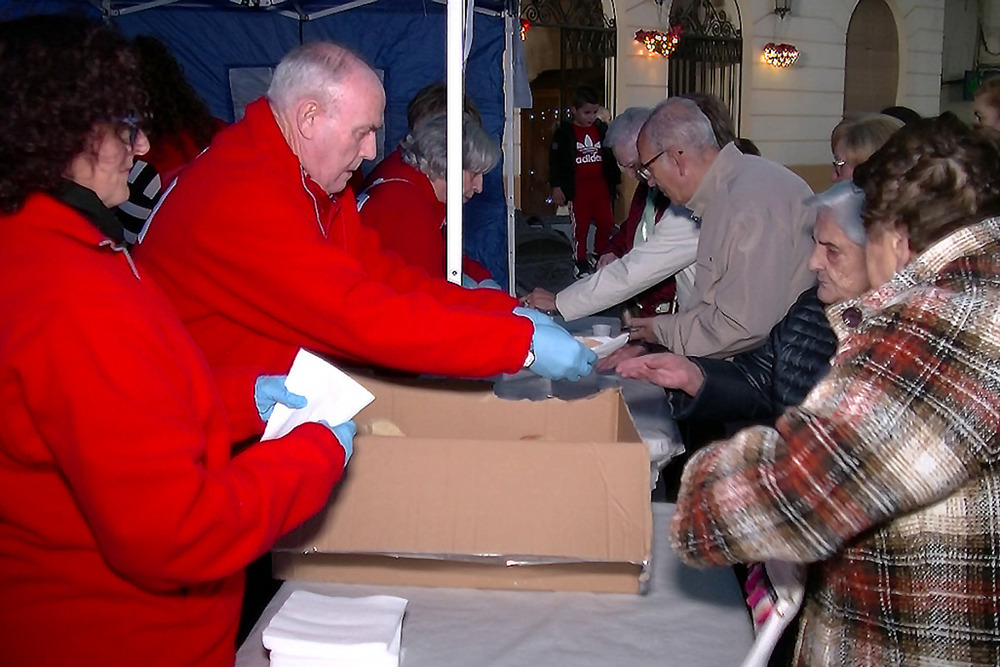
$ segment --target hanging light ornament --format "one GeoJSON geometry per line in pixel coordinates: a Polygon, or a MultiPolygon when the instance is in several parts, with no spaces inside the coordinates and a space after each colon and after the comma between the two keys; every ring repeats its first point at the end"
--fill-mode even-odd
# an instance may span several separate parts
{"type": "Polygon", "coordinates": [[[793,45],[785,43],[778,44],[773,42],[769,42],[764,47],[762,60],[776,68],[785,68],[789,67],[795,63],[799,57],[800,53],[798,49],[793,45]]]}
{"type": "Polygon", "coordinates": [[[526,18],[520,18],[520,37],[522,41],[524,41],[527,33],[531,27],[530,21],[526,18]]]}
{"type": "Polygon", "coordinates": [[[635,33],[634,40],[644,46],[648,54],[652,55],[655,54],[664,57],[669,57],[676,48],[680,40],[682,29],[680,24],[677,24],[668,31],[652,30],[639,30],[635,33]]]}

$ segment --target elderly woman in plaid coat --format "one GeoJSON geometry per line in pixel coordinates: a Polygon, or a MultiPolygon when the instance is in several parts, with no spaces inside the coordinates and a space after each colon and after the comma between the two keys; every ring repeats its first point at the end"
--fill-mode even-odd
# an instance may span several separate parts
{"type": "Polygon", "coordinates": [[[809,564],[796,661],[796,665],[1000,665],[1000,217],[1000,154],[994,134],[969,128],[948,114],[903,128],[856,173],[855,181],[865,190],[868,270],[874,290],[826,311],[839,340],[830,371],[799,407],[788,409],[774,428],[749,428],[696,454],[686,467],[671,531],[672,546],[688,564],[703,566],[772,560],[809,564]]]}

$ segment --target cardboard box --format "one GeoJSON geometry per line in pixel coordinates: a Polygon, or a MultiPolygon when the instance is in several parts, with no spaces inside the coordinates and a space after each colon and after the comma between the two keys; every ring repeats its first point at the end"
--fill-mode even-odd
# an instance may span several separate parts
{"type": "Polygon", "coordinates": [[[392,423],[404,436],[358,435],[349,468],[324,511],[280,541],[272,555],[276,578],[377,584],[638,593],[646,579],[652,539],[648,448],[641,440],[618,389],[577,400],[509,401],[494,396],[489,385],[481,382],[392,380],[357,377],[377,398],[356,419],[360,433],[392,423]]]}

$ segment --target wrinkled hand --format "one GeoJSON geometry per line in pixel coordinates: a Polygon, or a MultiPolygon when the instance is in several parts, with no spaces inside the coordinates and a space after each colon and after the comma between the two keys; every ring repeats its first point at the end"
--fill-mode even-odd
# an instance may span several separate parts
{"type": "Polygon", "coordinates": [[[617,372],[624,377],[644,379],[668,389],[679,389],[692,396],[696,395],[704,383],[704,374],[699,366],[686,357],[669,352],[646,355],[622,362],[616,368],[617,372]]]}
{"type": "Polygon", "coordinates": [[[641,355],[646,354],[646,348],[640,344],[627,344],[599,361],[596,366],[597,372],[606,372],[615,370],[619,363],[623,362],[641,355]]]}
{"type": "Polygon", "coordinates": [[[262,375],[256,379],[254,387],[254,398],[255,406],[261,419],[265,421],[269,418],[273,411],[274,406],[279,403],[294,409],[305,407],[307,403],[306,397],[290,392],[285,385],[286,375],[262,375]]]}
{"type": "Polygon", "coordinates": [[[543,377],[554,380],[567,379],[576,381],[592,372],[597,357],[595,353],[577,340],[564,329],[556,325],[544,324],[536,324],[532,342],[535,359],[528,369],[543,377]]]}
{"type": "Polygon", "coordinates": [[[353,452],[353,440],[357,430],[355,422],[352,419],[332,427],[324,420],[318,421],[331,430],[345,451],[344,466],[345,468],[353,452]]]}
{"type": "Polygon", "coordinates": [[[560,187],[553,187],[551,195],[551,203],[556,206],[561,206],[566,204],[566,198],[564,193],[560,187]]]}
{"type": "Polygon", "coordinates": [[[601,255],[598,260],[596,266],[598,270],[610,264],[618,259],[618,257],[612,253],[608,252],[601,255]]]}
{"type": "Polygon", "coordinates": [[[535,288],[533,291],[521,299],[522,305],[539,310],[547,312],[556,312],[556,294],[542,288],[535,288]]]}
{"type": "Polygon", "coordinates": [[[515,307],[512,312],[514,314],[529,319],[533,324],[538,325],[540,324],[545,325],[558,326],[550,316],[538,310],[528,307],[515,307]]]}

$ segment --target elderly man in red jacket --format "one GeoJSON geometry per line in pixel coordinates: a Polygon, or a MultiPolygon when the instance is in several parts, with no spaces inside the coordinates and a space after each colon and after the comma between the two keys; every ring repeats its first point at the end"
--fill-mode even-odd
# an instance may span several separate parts
{"type": "Polygon", "coordinates": [[[577,379],[592,371],[594,354],[540,313],[518,309],[516,300],[497,290],[466,290],[407,266],[395,255],[381,251],[375,233],[360,226],[353,194],[346,184],[363,159],[375,156],[375,132],[382,124],[385,95],[376,73],[356,56],[336,44],[317,42],[295,48],[278,66],[266,97],[248,105],[244,118],[217,135],[208,149],[185,169],[160,203],[136,252],[137,261],[164,289],[214,367],[252,363],[280,373],[288,368],[299,346],[331,356],[414,372],[479,377],[515,372],[525,366],[545,377],[577,379]]]}

